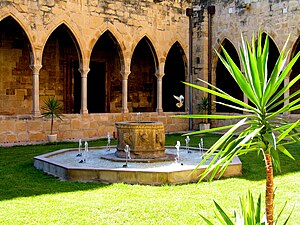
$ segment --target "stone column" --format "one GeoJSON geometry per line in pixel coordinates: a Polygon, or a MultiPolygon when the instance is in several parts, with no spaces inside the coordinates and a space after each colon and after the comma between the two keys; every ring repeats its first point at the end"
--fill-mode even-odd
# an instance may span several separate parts
{"type": "Polygon", "coordinates": [[[125,71],[123,75],[122,76],[122,113],[127,113],[129,112],[127,103],[128,99],[128,77],[130,73],[130,71],[125,71]]]}
{"type": "Polygon", "coordinates": [[[33,85],[32,92],[32,112],[33,116],[38,116],[40,115],[39,102],[39,72],[42,67],[42,65],[30,65],[30,67],[32,70],[33,71],[32,76],[32,87],[33,85]]]}
{"type": "Polygon", "coordinates": [[[80,68],[79,71],[81,74],[81,108],[80,113],[83,114],[88,114],[87,103],[87,78],[88,72],[91,70],[88,68],[80,68]]]}
{"type": "Polygon", "coordinates": [[[157,110],[156,108],[157,113],[161,113],[163,112],[162,103],[162,79],[164,75],[165,74],[162,74],[156,73],[157,81],[157,110]]]}

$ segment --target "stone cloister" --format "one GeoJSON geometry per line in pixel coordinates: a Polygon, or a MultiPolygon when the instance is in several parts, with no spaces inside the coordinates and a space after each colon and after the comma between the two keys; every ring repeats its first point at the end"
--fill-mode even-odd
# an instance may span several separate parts
{"type": "Polygon", "coordinates": [[[180,0],[161,2],[147,0],[139,1],[107,1],[73,0],[58,1],[50,0],[36,0],[22,1],[10,0],[0,2],[0,127],[1,143],[15,143],[43,141],[49,131],[49,121],[40,118],[41,106],[46,99],[53,96],[63,103],[65,115],[63,121],[57,121],[55,128],[59,139],[98,138],[114,131],[114,122],[125,120],[135,120],[136,112],[142,112],[142,120],[161,120],[166,126],[166,131],[186,130],[187,126],[185,122],[168,116],[175,113],[184,113],[188,105],[178,109],[173,95],[183,94],[188,100],[187,89],[181,82],[187,80],[188,62],[188,18],[185,11],[191,4],[187,1],[180,0]]]}
{"type": "MultiPolygon", "coordinates": [[[[269,69],[273,66],[288,37],[287,49],[291,49],[288,61],[300,50],[299,12],[300,2],[295,0],[209,0],[118,0],[114,1],[86,0],[5,0],[0,2],[0,144],[45,141],[50,128],[49,120],[40,118],[41,105],[49,96],[54,96],[64,104],[64,121],[56,121],[55,128],[59,140],[64,140],[84,138],[88,139],[106,136],[107,132],[114,132],[114,122],[136,120],[136,112],[142,112],[142,120],[162,121],[167,132],[171,132],[189,130],[190,125],[187,120],[177,119],[169,116],[188,112],[198,113],[197,106],[204,94],[199,91],[190,89],[183,85],[182,80],[199,84],[197,77],[210,81],[239,99],[248,101],[235,85],[225,68],[219,60],[215,51],[221,52],[220,44],[224,46],[237,64],[241,66],[240,55],[238,51],[242,34],[247,41],[260,30],[270,38],[269,69]],[[177,108],[173,95],[184,95],[185,100],[183,108],[177,108]],[[192,17],[187,16],[187,8],[193,8],[192,17]]],[[[285,85],[300,72],[300,62],[297,62],[290,75],[285,81],[285,85]]],[[[213,105],[213,110],[217,113],[237,113],[221,106],[213,105]]],[[[294,120],[299,118],[300,110],[290,114],[284,115],[287,119],[294,120]]],[[[232,121],[212,121],[212,126],[233,122],[232,121]]],[[[300,88],[298,82],[285,97],[300,88]]],[[[191,125],[196,129],[199,121],[193,120],[191,125]]]]}

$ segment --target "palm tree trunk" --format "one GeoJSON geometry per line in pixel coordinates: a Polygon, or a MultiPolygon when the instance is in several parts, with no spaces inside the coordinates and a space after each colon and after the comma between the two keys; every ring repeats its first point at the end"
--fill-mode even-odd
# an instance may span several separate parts
{"type": "Polygon", "coordinates": [[[51,118],[51,129],[50,133],[52,136],[53,132],[53,115],[51,118]]]}
{"type": "Polygon", "coordinates": [[[272,159],[270,154],[266,154],[265,156],[266,172],[266,199],[265,197],[266,203],[266,210],[267,224],[269,225],[273,225],[274,219],[274,185],[273,172],[272,159]]]}

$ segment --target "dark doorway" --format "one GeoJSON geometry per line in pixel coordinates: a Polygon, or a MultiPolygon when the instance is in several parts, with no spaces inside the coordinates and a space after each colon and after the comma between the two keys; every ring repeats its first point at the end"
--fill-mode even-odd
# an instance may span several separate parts
{"type": "Polygon", "coordinates": [[[173,95],[177,96],[182,95],[185,97],[185,85],[181,82],[185,80],[185,67],[183,59],[183,52],[181,47],[179,43],[175,43],[171,48],[167,56],[165,66],[165,75],[163,78],[163,111],[168,112],[185,111],[185,107],[183,105],[180,109],[176,105],[177,101],[173,96],[173,95]]]}
{"type": "Polygon", "coordinates": [[[152,112],[156,110],[156,93],[155,60],[155,56],[153,47],[148,39],[145,36],[138,44],[135,49],[132,57],[131,66],[131,73],[128,78],[128,107],[129,111],[136,112],[152,112]]]}
{"type": "MultiPolygon", "coordinates": [[[[221,61],[222,60],[218,60],[216,68],[216,86],[230,95],[238,99],[243,101],[243,93],[240,89],[235,81],[221,61]]],[[[234,47],[231,42],[226,39],[223,44],[223,46],[228,53],[232,58],[236,65],[240,68],[240,64],[239,57],[234,47]]],[[[240,111],[223,105],[217,104],[216,105],[216,110],[217,112],[221,112],[240,113],[240,111]]],[[[216,101],[233,105],[231,102],[226,100],[219,97],[216,97],[216,101]]],[[[220,55],[224,57],[224,55],[223,50],[220,55]]]]}
{"type": "Polygon", "coordinates": [[[116,39],[110,31],[105,31],[97,41],[93,49],[91,56],[90,72],[88,74],[88,111],[92,113],[104,113],[102,112],[109,113],[121,112],[122,106],[122,77],[120,72],[121,70],[121,59],[122,54],[121,49],[116,39]]]}
{"type": "Polygon", "coordinates": [[[87,104],[88,112],[91,113],[101,113],[105,112],[105,83],[106,67],[105,63],[101,62],[91,62],[90,65],[90,72],[88,73],[87,80],[87,87],[88,85],[87,93],[87,104]]]}

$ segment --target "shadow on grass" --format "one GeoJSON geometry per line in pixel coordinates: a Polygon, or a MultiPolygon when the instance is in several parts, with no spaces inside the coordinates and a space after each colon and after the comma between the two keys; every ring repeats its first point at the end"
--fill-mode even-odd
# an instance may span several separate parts
{"type": "MultiPolygon", "coordinates": [[[[69,148],[76,147],[78,143],[60,143],[58,144],[54,144],[27,146],[5,147],[0,147],[0,201],[21,197],[25,197],[38,195],[58,193],[61,192],[70,192],[95,189],[100,188],[104,188],[108,186],[107,184],[93,182],[86,183],[61,181],[54,177],[47,175],[33,167],[33,158],[36,156],[64,148],[69,148]]],[[[103,141],[92,141],[90,146],[103,145],[103,141]]]]}

